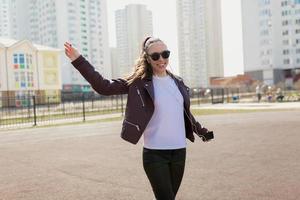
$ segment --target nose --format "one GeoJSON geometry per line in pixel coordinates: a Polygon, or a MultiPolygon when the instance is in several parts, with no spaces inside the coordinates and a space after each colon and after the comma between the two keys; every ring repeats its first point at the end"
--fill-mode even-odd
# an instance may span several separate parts
{"type": "Polygon", "coordinates": [[[158,61],[164,61],[165,59],[161,56],[163,55],[160,55],[158,61]]]}

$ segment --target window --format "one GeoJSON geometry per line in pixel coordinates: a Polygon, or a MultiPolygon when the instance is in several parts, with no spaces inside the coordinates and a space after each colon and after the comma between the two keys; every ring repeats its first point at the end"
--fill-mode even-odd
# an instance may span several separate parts
{"type": "Polygon", "coordinates": [[[288,40],[283,40],[282,43],[284,45],[289,45],[289,40],[287,39],[288,40]]]}
{"type": "Polygon", "coordinates": [[[283,64],[290,64],[290,59],[284,59],[283,62],[283,64]]]}
{"type": "Polygon", "coordinates": [[[282,26],[285,26],[289,24],[288,20],[283,20],[282,22],[282,26]]]}
{"type": "Polygon", "coordinates": [[[33,87],[33,65],[32,67],[33,60],[32,55],[27,53],[28,54],[24,54],[20,53],[22,54],[13,54],[13,63],[14,75],[15,87],[16,89],[29,87],[33,87]]]}
{"type": "Polygon", "coordinates": [[[18,55],[16,54],[14,54],[13,57],[13,63],[14,69],[18,69],[19,67],[18,55]]]}
{"type": "Polygon", "coordinates": [[[284,49],[283,51],[283,55],[288,55],[289,53],[289,49],[284,49]]]}
{"type": "Polygon", "coordinates": [[[282,33],[283,37],[284,35],[288,35],[289,33],[289,31],[288,30],[284,30],[282,33]]]}
{"type": "Polygon", "coordinates": [[[288,1],[287,0],[282,2],[281,3],[281,7],[287,6],[288,5],[288,1]]]}

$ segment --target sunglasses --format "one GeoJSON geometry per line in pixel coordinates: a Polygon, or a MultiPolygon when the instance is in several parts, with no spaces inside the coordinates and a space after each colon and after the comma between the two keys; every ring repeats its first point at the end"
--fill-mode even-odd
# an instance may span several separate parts
{"type": "Polygon", "coordinates": [[[160,53],[156,52],[149,55],[147,56],[150,56],[153,61],[156,61],[160,59],[160,57],[161,55],[163,59],[168,59],[170,55],[170,51],[169,50],[165,50],[160,53]]]}

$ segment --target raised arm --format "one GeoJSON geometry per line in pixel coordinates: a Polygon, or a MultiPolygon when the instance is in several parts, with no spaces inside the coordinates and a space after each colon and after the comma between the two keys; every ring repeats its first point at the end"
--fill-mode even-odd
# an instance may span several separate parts
{"type": "Polygon", "coordinates": [[[98,72],[95,69],[83,56],[81,56],[77,49],[73,47],[70,43],[66,42],[64,45],[65,49],[65,53],[68,58],[70,59],[72,64],[81,74],[90,84],[94,90],[100,94],[105,95],[109,95],[124,94],[128,93],[128,86],[125,80],[124,79],[110,80],[106,79],[98,72]]]}

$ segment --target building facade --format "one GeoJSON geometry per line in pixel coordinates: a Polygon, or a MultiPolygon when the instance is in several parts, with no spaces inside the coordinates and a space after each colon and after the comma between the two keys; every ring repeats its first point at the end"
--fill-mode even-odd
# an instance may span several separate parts
{"type": "Polygon", "coordinates": [[[291,86],[295,80],[296,75],[300,73],[300,0],[244,0],[242,3],[242,13],[243,35],[244,59],[245,73],[249,74],[254,78],[262,81],[266,84],[271,85],[282,82],[287,86],[291,86]]]}
{"type": "Polygon", "coordinates": [[[177,0],[177,16],[178,38],[179,69],[179,73],[184,79],[187,85],[191,87],[208,87],[210,78],[213,77],[224,77],[224,75],[222,41],[221,18],[221,9],[220,0],[177,0]]]}
{"type": "Polygon", "coordinates": [[[116,31],[116,37],[118,60],[118,68],[113,76],[118,77],[126,75],[130,73],[133,69],[135,62],[139,56],[143,39],[147,36],[152,36],[153,32],[152,17],[152,12],[148,10],[145,5],[136,4],[127,5],[124,9],[117,10],[115,13],[116,31]]]}
{"type": "Polygon", "coordinates": [[[10,33],[9,12],[9,0],[0,0],[0,36],[7,37],[8,37],[10,33]]]}
{"type": "MultiPolygon", "coordinates": [[[[57,48],[63,48],[64,42],[68,41],[78,48],[84,57],[86,57],[93,64],[95,68],[105,76],[111,78],[110,53],[108,43],[107,12],[106,0],[80,0],[76,1],[70,0],[11,0],[8,9],[11,26],[10,37],[17,39],[27,39],[37,44],[49,46],[57,48]]],[[[72,66],[66,57],[61,57],[63,84],[68,86],[65,88],[72,88],[72,86],[85,85],[89,85],[72,66]]]]}
{"type": "Polygon", "coordinates": [[[23,102],[21,100],[24,96],[36,94],[43,98],[55,96],[58,100],[62,88],[61,79],[60,64],[61,50],[49,47],[33,44],[28,40],[20,40],[20,41],[4,38],[0,38],[0,94],[2,102],[1,105],[20,106],[23,102]],[[11,98],[13,102],[7,100],[11,98]]]}

